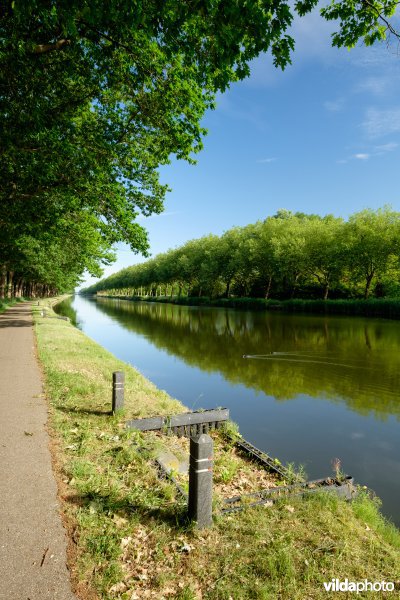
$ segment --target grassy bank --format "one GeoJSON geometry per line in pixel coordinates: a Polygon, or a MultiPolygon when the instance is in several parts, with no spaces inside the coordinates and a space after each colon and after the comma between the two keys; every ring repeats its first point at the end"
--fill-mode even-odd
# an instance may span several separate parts
{"type": "Polygon", "coordinates": [[[220,307],[244,310],[278,310],[286,312],[302,312],[318,314],[330,314],[351,315],[400,319],[400,299],[370,299],[366,300],[356,299],[324,300],[295,299],[289,300],[281,300],[257,298],[221,298],[215,299],[207,297],[190,297],[186,296],[176,297],[167,297],[163,296],[157,297],[139,297],[113,296],[101,296],[104,297],[117,298],[137,301],[144,300],[148,302],[169,303],[180,305],[220,307]]]}
{"type": "MultiPolygon", "coordinates": [[[[176,442],[154,434],[142,434],[124,429],[124,421],[129,418],[185,411],[181,404],[153,386],[130,366],[119,361],[68,323],[54,318],[41,318],[37,311],[36,324],[39,356],[43,366],[50,413],[50,427],[64,515],[70,534],[70,564],[77,592],[83,598],[134,600],[144,598],[189,600],[200,599],[276,599],[298,600],[326,598],[323,583],[335,578],[357,581],[394,581],[399,579],[400,533],[380,516],[377,505],[362,492],[352,505],[329,495],[316,495],[305,500],[290,499],[273,506],[263,506],[225,517],[216,516],[213,529],[199,532],[185,521],[185,506],[171,483],[160,479],[152,461],[158,450],[176,442]],[[116,370],[124,370],[126,377],[125,413],[116,417],[109,416],[111,401],[111,373],[116,370]]],[[[264,482],[265,473],[243,461],[231,446],[216,438],[215,489],[215,514],[218,515],[219,499],[237,489],[245,492],[264,482]]]]}
{"type": "Polygon", "coordinates": [[[7,308],[16,304],[17,303],[22,302],[26,300],[25,298],[14,298],[10,299],[6,298],[4,299],[0,299],[0,313],[4,312],[7,308]]]}

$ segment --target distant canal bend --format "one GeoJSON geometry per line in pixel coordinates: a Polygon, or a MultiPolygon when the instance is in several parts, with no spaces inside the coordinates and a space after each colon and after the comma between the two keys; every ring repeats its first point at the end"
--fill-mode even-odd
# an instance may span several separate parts
{"type": "Polygon", "coordinates": [[[284,461],[303,465],[310,478],[332,475],[332,460],[341,459],[343,470],[374,490],[383,501],[383,512],[400,527],[399,495],[400,491],[400,322],[363,318],[244,312],[215,308],[200,308],[99,298],[95,300],[77,296],[59,305],[56,311],[75,317],[83,331],[119,358],[131,364],[157,385],[192,409],[226,406],[230,409],[231,418],[239,424],[241,433],[258,447],[284,461]]]}

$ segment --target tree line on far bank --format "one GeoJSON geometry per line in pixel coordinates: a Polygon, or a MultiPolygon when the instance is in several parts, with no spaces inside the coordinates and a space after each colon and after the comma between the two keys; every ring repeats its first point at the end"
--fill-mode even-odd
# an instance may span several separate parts
{"type": "MultiPolygon", "coordinates": [[[[194,163],[194,156],[201,150],[206,130],[202,127],[203,114],[215,106],[216,95],[249,75],[251,62],[261,53],[269,51],[274,65],[283,69],[291,63],[295,40],[288,32],[293,19],[304,17],[316,7],[318,0],[263,2],[238,2],[234,0],[213,0],[172,2],[119,0],[58,1],[37,0],[2,0],[0,12],[0,297],[48,295],[72,289],[86,272],[100,277],[102,266],[112,261],[114,244],[122,241],[129,244],[134,252],[148,253],[147,233],[136,217],[161,213],[168,186],[160,181],[159,167],[169,163],[172,157],[194,163]]],[[[319,9],[325,19],[337,22],[332,45],[354,47],[360,39],[367,45],[400,35],[391,23],[395,17],[397,0],[384,0],[356,3],[351,0],[341,0],[319,9]]],[[[217,271],[215,290],[205,270],[198,280],[188,274],[181,285],[198,293],[217,294],[225,276],[228,290],[254,284],[240,279],[240,269],[232,266],[235,275],[221,274],[217,271]]],[[[181,283],[173,273],[143,283],[149,289],[152,282],[181,283]]],[[[193,258],[188,250],[188,259],[182,258],[184,268],[193,258]]],[[[270,285],[278,285],[275,272],[270,285]]]]}
{"type": "Polygon", "coordinates": [[[352,214],[347,221],[332,215],[323,216],[279,210],[274,216],[243,227],[234,227],[220,236],[210,235],[189,241],[182,246],[158,255],[148,261],[124,269],[82,291],[86,294],[94,294],[144,296],[164,296],[253,297],[285,299],[290,298],[345,298],[394,297],[400,295],[400,214],[386,206],[376,210],[368,209],[352,214]]]}

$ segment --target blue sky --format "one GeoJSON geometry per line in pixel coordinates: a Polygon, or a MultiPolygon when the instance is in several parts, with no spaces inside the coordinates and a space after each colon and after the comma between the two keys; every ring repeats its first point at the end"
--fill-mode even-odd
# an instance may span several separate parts
{"type": "MultiPolygon", "coordinates": [[[[344,217],[366,207],[376,208],[389,203],[396,210],[400,210],[400,191],[398,183],[400,148],[400,50],[395,42],[367,48],[361,44],[351,51],[330,47],[330,34],[334,27],[314,13],[303,19],[296,19],[292,28],[296,43],[292,66],[282,72],[275,69],[268,54],[259,57],[251,64],[251,78],[233,85],[227,92],[217,97],[217,109],[206,114],[203,124],[209,131],[196,167],[177,160],[161,169],[161,180],[172,188],[166,199],[164,214],[139,220],[149,232],[152,256],[190,240],[211,233],[219,234],[235,225],[245,225],[273,214],[280,208],[322,214],[332,213],[344,217]]],[[[118,245],[117,262],[106,268],[104,276],[145,259],[132,253],[127,246],[118,245]]],[[[84,286],[94,282],[94,278],[86,278],[84,286]]]]}

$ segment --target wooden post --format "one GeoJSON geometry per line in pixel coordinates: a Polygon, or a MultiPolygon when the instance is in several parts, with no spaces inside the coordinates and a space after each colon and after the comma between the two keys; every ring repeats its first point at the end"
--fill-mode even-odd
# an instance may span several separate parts
{"type": "Polygon", "coordinates": [[[119,410],[123,409],[124,405],[124,380],[125,382],[124,372],[116,371],[118,372],[113,372],[113,379],[112,402],[112,413],[113,415],[119,410]]]}
{"type": "Polygon", "coordinates": [[[208,434],[202,434],[198,436],[191,437],[190,442],[189,486],[188,516],[192,520],[196,521],[198,529],[212,526],[212,486],[213,440],[208,434]]]}

